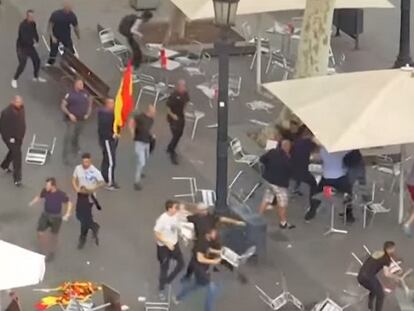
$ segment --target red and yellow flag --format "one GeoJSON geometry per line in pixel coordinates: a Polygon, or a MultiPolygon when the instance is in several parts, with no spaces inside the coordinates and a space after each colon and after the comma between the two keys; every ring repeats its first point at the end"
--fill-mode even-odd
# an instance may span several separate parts
{"type": "Polygon", "coordinates": [[[114,117],[113,129],[114,133],[120,134],[120,129],[124,127],[127,121],[129,115],[133,109],[133,95],[132,72],[132,65],[130,60],[125,71],[115,100],[114,117]]]}

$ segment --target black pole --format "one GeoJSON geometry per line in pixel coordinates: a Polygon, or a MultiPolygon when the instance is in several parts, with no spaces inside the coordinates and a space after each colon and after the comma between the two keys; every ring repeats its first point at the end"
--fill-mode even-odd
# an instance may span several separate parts
{"type": "Polygon", "coordinates": [[[215,43],[215,47],[218,53],[218,93],[217,116],[218,125],[217,129],[216,172],[216,213],[226,213],[227,207],[228,183],[228,94],[229,72],[229,56],[230,44],[226,37],[227,29],[223,28],[221,31],[222,35],[221,39],[215,43]]]}
{"type": "Polygon", "coordinates": [[[406,65],[412,65],[413,63],[411,58],[410,45],[410,28],[411,0],[401,0],[400,32],[399,53],[397,59],[394,64],[394,68],[399,68],[406,65]]]}

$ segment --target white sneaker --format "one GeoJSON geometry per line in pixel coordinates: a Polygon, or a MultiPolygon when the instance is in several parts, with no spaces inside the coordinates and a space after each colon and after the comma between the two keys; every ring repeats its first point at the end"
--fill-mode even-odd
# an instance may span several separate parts
{"type": "Polygon", "coordinates": [[[41,77],[37,77],[39,78],[33,78],[34,83],[35,82],[46,83],[47,81],[47,80],[41,77]]]}
{"type": "Polygon", "coordinates": [[[17,80],[13,79],[11,82],[11,87],[15,89],[18,87],[17,80]]]}

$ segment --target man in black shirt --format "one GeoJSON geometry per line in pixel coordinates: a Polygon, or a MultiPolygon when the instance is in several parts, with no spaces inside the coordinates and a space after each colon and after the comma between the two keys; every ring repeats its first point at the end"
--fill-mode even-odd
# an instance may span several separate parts
{"type": "Polygon", "coordinates": [[[151,142],[155,139],[151,132],[156,112],[154,105],[149,105],[145,113],[141,113],[136,115],[130,119],[129,124],[129,128],[132,136],[134,140],[134,145],[136,157],[136,169],[135,174],[134,189],[138,191],[142,189],[142,185],[141,181],[143,174],[143,170],[146,164],[149,157],[150,152],[150,148],[151,142]]]}
{"type": "MultiPolygon", "coordinates": [[[[206,233],[207,233],[213,229],[217,229],[217,224],[228,224],[240,226],[246,226],[245,222],[234,219],[227,217],[219,216],[215,214],[209,212],[208,206],[202,203],[197,204],[197,209],[196,213],[187,217],[187,221],[193,224],[194,228],[194,245],[196,245],[198,240],[203,239],[206,233]]],[[[193,264],[195,260],[193,256],[188,265],[186,273],[182,280],[188,280],[192,275],[194,271],[193,264]]]]}
{"type": "Polygon", "coordinates": [[[169,123],[172,135],[172,138],[167,148],[167,151],[170,155],[171,160],[173,164],[178,165],[178,161],[177,157],[176,148],[183,133],[184,128],[185,124],[185,117],[184,113],[186,106],[190,100],[189,95],[186,88],[186,84],[184,80],[178,80],[175,90],[170,96],[167,101],[168,114],[167,115],[167,120],[169,123]]]}
{"type": "Polygon", "coordinates": [[[23,99],[19,96],[15,96],[11,104],[2,111],[0,117],[0,134],[9,151],[0,166],[6,172],[11,172],[10,167],[11,163],[13,166],[13,175],[14,183],[17,187],[21,186],[22,174],[22,153],[21,148],[26,130],[25,112],[23,104],[23,99]]]}
{"type": "Polygon", "coordinates": [[[376,276],[383,268],[385,276],[391,278],[395,278],[391,272],[389,268],[392,262],[392,258],[395,252],[395,243],[391,241],[384,242],[383,251],[379,252],[375,252],[365,260],[360,270],[357,278],[359,283],[365,288],[370,291],[368,305],[368,309],[372,311],[381,311],[382,309],[384,298],[384,294],[383,287],[376,276]],[[376,299],[375,308],[374,310],[374,299],[376,299]]]}
{"type": "Polygon", "coordinates": [[[60,42],[66,49],[72,53],[75,53],[74,49],[71,36],[71,26],[73,27],[76,35],[79,40],[80,38],[80,32],[79,32],[77,16],[73,13],[71,4],[65,0],[63,9],[57,10],[52,13],[49,20],[48,29],[48,33],[50,37],[50,50],[49,59],[46,65],[53,65],[56,59],[60,42]]]}
{"type": "Polygon", "coordinates": [[[56,178],[51,177],[46,180],[46,184],[40,193],[29,204],[29,206],[33,206],[41,200],[44,199],[44,210],[39,218],[37,232],[38,230],[38,238],[41,248],[47,256],[46,259],[49,261],[53,259],[57,243],[57,236],[60,230],[62,220],[67,222],[71,214],[72,205],[66,193],[57,188],[56,178]],[[50,241],[46,235],[48,228],[51,232],[50,241]],[[66,205],[66,210],[63,216],[63,205],[66,205]]]}
{"type": "Polygon", "coordinates": [[[214,309],[215,302],[220,290],[216,283],[211,281],[210,272],[210,266],[215,266],[221,263],[220,250],[213,247],[218,236],[217,229],[211,229],[206,233],[202,239],[198,240],[194,248],[193,253],[194,259],[195,257],[193,268],[194,266],[195,279],[184,283],[182,288],[176,298],[178,303],[188,296],[192,292],[202,287],[207,287],[207,293],[204,311],[213,311],[214,309]]]}
{"type": "Polygon", "coordinates": [[[115,190],[120,189],[118,185],[115,181],[116,151],[118,144],[118,134],[114,132],[113,128],[114,118],[114,100],[109,98],[105,100],[105,106],[98,110],[98,129],[99,143],[101,147],[103,155],[101,166],[101,171],[104,179],[107,185],[107,190],[115,190]]]}
{"type": "Polygon", "coordinates": [[[39,38],[35,21],[34,20],[34,11],[29,9],[26,13],[26,18],[20,23],[18,32],[18,36],[16,44],[16,50],[19,64],[12,81],[11,80],[11,85],[14,89],[18,87],[17,81],[20,76],[24,70],[27,62],[27,58],[30,58],[32,61],[34,69],[34,76],[33,81],[38,82],[46,82],[45,78],[39,77],[40,63],[40,59],[34,45],[39,42],[39,38]]]}
{"type": "Polygon", "coordinates": [[[277,211],[279,218],[279,225],[281,229],[290,229],[295,228],[295,226],[287,222],[287,217],[286,210],[288,206],[288,192],[289,182],[292,176],[292,169],[290,156],[291,142],[285,139],[280,142],[278,147],[269,151],[260,158],[260,161],[264,167],[263,177],[269,184],[270,189],[266,191],[260,207],[260,212],[263,213],[268,205],[273,203],[274,199],[276,199],[277,205],[277,211]]]}

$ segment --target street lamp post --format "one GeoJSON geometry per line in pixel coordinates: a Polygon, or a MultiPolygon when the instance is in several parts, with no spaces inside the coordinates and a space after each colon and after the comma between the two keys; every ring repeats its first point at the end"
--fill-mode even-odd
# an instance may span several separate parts
{"type": "Polygon", "coordinates": [[[213,0],[215,16],[215,24],[220,27],[221,35],[220,39],[215,43],[215,47],[218,54],[218,95],[217,118],[218,125],[217,129],[216,172],[216,213],[225,213],[227,206],[228,184],[228,134],[228,96],[229,74],[229,63],[230,49],[232,44],[228,39],[228,31],[235,23],[236,14],[239,0],[213,0]]]}
{"type": "Polygon", "coordinates": [[[410,20],[411,0],[401,0],[401,6],[400,11],[401,9],[400,26],[400,32],[399,53],[397,59],[394,64],[394,68],[399,68],[406,65],[412,65],[413,63],[411,58],[410,47],[410,20]]]}

